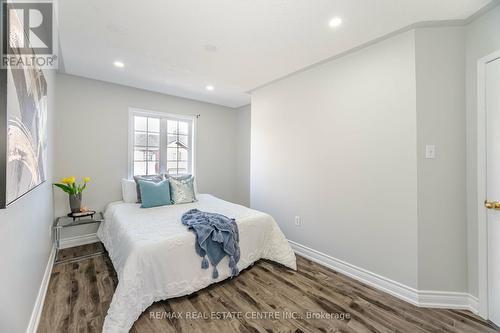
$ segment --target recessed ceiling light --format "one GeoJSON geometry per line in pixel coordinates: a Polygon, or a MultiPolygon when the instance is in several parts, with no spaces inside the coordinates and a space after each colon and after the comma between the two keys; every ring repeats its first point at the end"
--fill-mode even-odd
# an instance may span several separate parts
{"type": "Polygon", "coordinates": [[[217,47],[216,46],[211,44],[208,44],[204,46],[204,47],[207,52],[215,52],[217,51],[217,47]]]}
{"type": "Polygon", "coordinates": [[[122,68],[125,66],[123,62],[119,61],[114,61],[114,63],[113,63],[115,67],[122,68]]]}
{"type": "Polygon", "coordinates": [[[340,26],[342,23],[342,18],[338,17],[336,17],[332,18],[329,22],[329,25],[331,28],[335,28],[340,26]]]}
{"type": "Polygon", "coordinates": [[[212,91],[215,89],[213,85],[208,85],[205,87],[207,89],[205,90],[212,91]]]}

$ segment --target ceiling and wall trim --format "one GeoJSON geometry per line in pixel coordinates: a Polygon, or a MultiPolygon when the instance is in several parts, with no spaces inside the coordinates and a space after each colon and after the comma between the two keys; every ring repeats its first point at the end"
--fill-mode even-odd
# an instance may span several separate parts
{"type": "Polygon", "coordinates": [[[235,108],[247,105],[251,99],[250,93],[268,84],[368,46],[407,30],[427,26],[463,25],[498,5],[498,0],[445,0],[437,4],[429,0],[415,2],[407,0],[395,7],[392,0],[383,0],[375,6],[371,1],[354,3],[348,1],[335,3],[323,0],[312,6],[305,0],[292,1],[276,0],[269,2],[261,0],[251,6],[244,2],[240,4],[226,0],[218,0],[209,6],[200,0],[156,2],[157,10],[152,14],[142,9],[138,11],[138,26],[132,29],[125,20],[131,13],[129,7],[115,0],[105,6],[96,0],[91,0],[85,8],[74,2],[60,3],[59,12],[61,48],[59,72],[190,99],[235,108]],[[342,18],[343,26],[334,28],[327,26],[331,15],[342,18]],[[94,16],[96,24],[87,30],[81,21],[94,16]],[[111,65],[117,60],[123,61],[126,67],[118,70],[111,65]],[[215,85],[214,91],[207,91],[206,86],[215,85]],[[151,27],[151,20],[160,22],[151,27]],[[159,37],[164,43],[154,43],[159,37]],[[184,31],[181,39],[178,31],[184,31]]]}
{"type": "Polygon", "coordinates": [[[323,64],[346,56],[373,45],[408,31],[419,28],[447,27],[460,26],[465,26],[485,14],[499,5],[500,5],[500,0],[493,0],[492,2],[467,18],[460,20],[450,20],[428,21],[424,21],[415,23],[394,31],[372,40],[350,49],[312,64],[263,84],[256,87],[246,92],[250,94],[255,91],[299,73],[306,71],[323,64]]]}
{"type": "Polygon", "coordinates": [[[251,102],[243,106],[234,108],[225,106],[224,105],[191,98],[168,94],[133,86],[97,79],[91,77],[79,75],[70,74],[59,71],[61,70],[56,70],[58,74],[72,77],[85,79],[107,84],[111,84],[113,85],[130,89],[134,89],[145,92],[174,97],[180,99],[191,102],[199,103],[209,105],[213,105],[219,107],[225,107],[236,110],[251,104],[251,102]]]}

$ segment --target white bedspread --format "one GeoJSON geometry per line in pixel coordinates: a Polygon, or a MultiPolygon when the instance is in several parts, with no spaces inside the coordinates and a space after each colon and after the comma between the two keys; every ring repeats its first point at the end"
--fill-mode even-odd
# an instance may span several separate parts
{"type": "Polygon", "coordinates": [[[207,194],[200,194],[196,203],[167,206],[145,209],[141,209],[139,204],[116,202],[109,205],[105,213],[105,219],[98,231],[98,236],[108,251],[118,276],[118,285],[114,295],[103,326],[103,333],[128,332],[141,313],[154,302],[161,300],[190,294],[211,284],[228,278],[230,274],[227,256],[218,264],[219,278],[212,279],[212,269],[201,269],[201,257],[195,253],[195,235],[181,223],[181,215],[194,207],[203,211],[219,213],[235,219],[239,227],[241,258],[237,267],[242,270],[261,258],[272,260],[296,270],[295,255],[283,234],[272,217],[267,214],[224,201],[207,194]]]}

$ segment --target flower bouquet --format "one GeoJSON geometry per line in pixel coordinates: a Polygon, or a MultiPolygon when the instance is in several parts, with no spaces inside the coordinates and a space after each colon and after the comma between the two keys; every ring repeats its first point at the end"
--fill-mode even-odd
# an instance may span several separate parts
{"type": "Polygon", "coordinates": [[[54,185],[61,189],[69,195],[69,200],[70,208],[72,213],[76,213],[81,212],[82,208],[82,193],[86,187],[88,182],[90,181],[90,177],[84,177],[82,181],[78,185],[76,182],[76,178],[73,176],[67,177],[61,180],[61,183],[55,183],[54,185]]]}

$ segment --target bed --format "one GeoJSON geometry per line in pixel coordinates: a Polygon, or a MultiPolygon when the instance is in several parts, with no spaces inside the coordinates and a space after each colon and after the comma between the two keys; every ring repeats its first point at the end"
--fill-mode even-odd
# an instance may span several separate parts
{"type": "Polygon", "coordinates": [[[103,325],[103,333],[128,332],[141,313],[154,302],[165,299],[187,295],[231,276],[227,256],[218,264],[219,277],[213,280],[211,268],[201,269],[201,258],[195,252],[195,236],[180,221],[182,214],[194,208],[204,211],[219,213],[235,219],[239,229],[241,257],[238,266],[240,271],[262,258],[274,261],[295,270],[296,264],[295,255],[285,237],[272,217],[267,214],[219,199],[207,194],[199,194],[195,203],[166,206],[145,209],[141,209],[139,204],[116,202],[109,204],[105,212],[105,221],[100,226],[97,234],[107,250],[118,276],[118,284],[103,325]]]}

